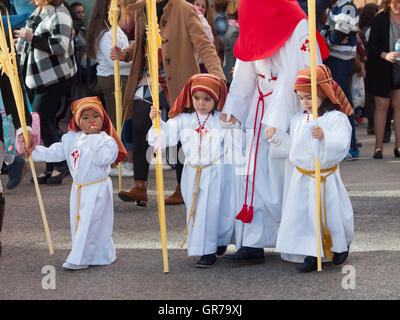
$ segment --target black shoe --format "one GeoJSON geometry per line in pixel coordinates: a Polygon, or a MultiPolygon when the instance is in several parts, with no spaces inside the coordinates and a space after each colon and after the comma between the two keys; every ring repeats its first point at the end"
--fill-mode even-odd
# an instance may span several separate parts
{"type": "Polygon", "coordinates": [[[220,256],[224,255],[227,249],[227,246],[218,246],[217,249],[216,255],[219,256],[220,256]]]}
{"type": "Polygon", "coordinates": [[[374,153],[373,156],[374,159],[381,159],[383,158],[383,154],[381,149],[377,148],[374,153]]]}
{"type": "Polygon", "coordinates": [[[264,263],[265,261],[264,250],[263,248],[259,248],[245,247],[243,246],[236,252],[232,254],[224,255],[223,259],[226,259],[230,261],[241,263],[254,264],[264,263]]]}
{"type": "Polygon", "coordinates": [[[66,174],[65,169],[55,176],[51,176],[47,178],[46,183],[49,184],[61,184],[63,179],[64,178],[66,174]]]}
{"type": "Polygon", "coordinates": [[[9,179],[7,185],[7,189],[12,189],[18,186],[21,181],[26,171],[25,159],[19,156],[15,156],[15,158],[14,162],[9,165],[8,166],[8,175],[9,179]]]}
{"type": "Polygon", "coordinates": [[[4,161],[1,168],[1,175],[4,175],[8,173],[8,167],[6,163],[4,161]]]}
{"type": "Polygon", "coordinates": [[[297,270],[303,272],[307,272],[316,271],[318,266],[317,263],[317,257],[307,256],[302,264],[297,265],[296,268],[297,270]]]}
{"type": "Polygon", "coordinates": [[[209,268],[215,265],[217,259],[215,254],[209,254],[201,256],[200,260],[197,261],[196,266],[196,267],[201,268],[209,268]]]}
{"type": "MultiPolygon", "coordinates": [[[[51,172],[46,171],[42,173],[45,175],[43,176],[39,176],[37,177],[38,183],[39,184],[46,184],[47,180],[51,175],[51,172]]],[[[33,183],[34,183],[34,181],[33,176],[30,181],[33,183]]]]}
{"type": "Polygon", "coordinates": [[[333,255],[332,263],[335,265],[339,265],[344,263],[347,259],[349,252],[350,251],[344,251],[346,252],[339,253],[333,252],[334,256],[333,255]]]}
{"type": "Polygon", "coordinates": [[[394,156],[398,158],[399,156],[400,158],[400,150],[396,148],[394,150],[394,156]]]}

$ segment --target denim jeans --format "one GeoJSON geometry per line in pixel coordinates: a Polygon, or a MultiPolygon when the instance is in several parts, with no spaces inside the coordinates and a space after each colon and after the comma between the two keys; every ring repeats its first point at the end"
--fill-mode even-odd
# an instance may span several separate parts
{"type": "MultiPolygon", "coordinates": [[[[330,57],[323,62],[330,68],[332,74],[333,80],[337,82],[342,89],[348,100],[354,109],[352,101],[351,93],[350,88],[350,80],[352,76],[353,71],[354,59],[348,60],[344,60],[334,57],[330,57]]],[[[351,143],[350,150],[354,152],[359,150],[356,144],[356,136],[355,125],[354,114],[348,117],[352,128],[351,143]]]]}

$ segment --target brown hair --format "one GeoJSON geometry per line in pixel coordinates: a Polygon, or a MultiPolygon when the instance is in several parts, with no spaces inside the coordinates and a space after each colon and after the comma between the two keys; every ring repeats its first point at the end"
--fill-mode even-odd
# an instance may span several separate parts
{"type": "Polygon", "coordinates": [[[383,11],[388,12],[390,11],[390,6],[393,1],[398,2],[400,2],[400,0],[382,0],[381,9],[382,7],[383,11]]]}
{"type": "Polygon", "coordinates": [[[368,3],[360,10],[359,17],[359,26],[360,30],[362,30],[367,27],[370,27],[372,23],[373,19],[378,11],[379,11],[378,5],[374,3],[368,3]]]}
{"type": "Polygon", "coordinates": [[[214,8],[216,12],[225,12],[227,9],[228,3],[231,1],[227,0],[214,0],[213,3],[214,8]]]}
{"type": "Polygon", "coordinates": [[[229,4],[228,4],[226,12],[229,18],[237,20],[238,18],[238,14],[239,0],[230,0],[229,4]]]}
{"type": "Polygon", "coordinates": [[[99,40],[103,34],[107,31],[108,19],[108,10],[109,4],[111,0],[97,0],[93,8],[89,21],[86,33],[86,52],[88,57],[95,59],[97,52],[98,48],[99,40]]]}
{"type": "Polygon", "coordinates": [[[60,5],[65,1],[63,0],[42,0],[43,5],[59,6],[60,5]]]}

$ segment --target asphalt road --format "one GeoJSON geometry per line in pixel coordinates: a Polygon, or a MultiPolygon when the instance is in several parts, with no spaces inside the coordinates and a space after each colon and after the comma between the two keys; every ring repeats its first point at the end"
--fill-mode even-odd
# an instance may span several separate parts
{"type": "MultiPolygon", "coordinates": [[[[142,208],[120,201],[117,195],[117,179],[113,178],[114,186],[115,218],[113,238],[117,249],[117,261],[108,267],[91,267],[86,270],[71,272],[61,267],[69,252],[71,244],[69,224],[69,194],[72,180],[69,175],[60,186],[41,185],[41,190],[55,250],[55,255],[49,255],[36,195],[28,173],[19,187],[14,190],[6,190],[6,213],[2,235],[3,254],[0,258],[0,299],[29,299],[84,300],[88,299],[193,300],[212,300],[339,299],[400,299],[400,279],[399,274],[400,252],[400,159],[393,156],[394,141],[384,145],[384,160],[372,160],[374,137],[366,135],[365,123],[357,128],[358,138],[363,143],[360,160],[340,164],[342,178],[349,192],[354,209],[355,223],[355,235],[349,258],[343,266],[323,264],[323,271],[304,274],[296,272],[294,264],[282,261],[279,254],[270,249],[266,249],[266,262],[260,265],[246,266],[237,266],[220,259],[213,269],[195,269],[196,258],[187,256],[186,250],[179,248],[185,226],[185,210],[183,205],[166,207],[169,268],[169,274],[163,273],[163,268],[155,188],[155,172],[151,170],[149,185],[150,202],[147,208],[142,208]]],[[[164,170],[166,193],[172,193],[176,184],[175,171],[164,170]]],[[[131,188],[132,178],[123,178],[123,188],[131,188]]],[[[43,162],[36,165],[38,172],[43,168],[43,162]]],[[[1,176],[5,187],[7,176],[1,176]]],[[[228,251],[235,251],[234,246],[230,246],[228,251]]]]}

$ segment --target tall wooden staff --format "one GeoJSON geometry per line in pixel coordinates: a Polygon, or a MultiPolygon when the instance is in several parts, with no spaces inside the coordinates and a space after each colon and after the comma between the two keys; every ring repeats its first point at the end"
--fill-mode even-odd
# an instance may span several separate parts
{"type": "MultiPolygon", "coordinates": [[[[311,79],[312,108],[313,114],[313,120],[317,119],[318,115],[317,110],[317,95],[316,72],[316,19],[315,0],[308,0],[309,31],[310,45],[310,57],[311,79]]],[[[320,160],[317,155],[315,159],[315,169],[316,191],[316,208],[317,218],[316,216],[317,224],[317,270],[320,271],[322,270],[321,263],[321,193],[320,186],[321,182],[320,169],[320,160]]]]}
{"type": "MultiPolygon", "coordinates": [[[[151,83],[151,92],[153,103],[153,105],[157,112],[157,116],[153,122],[155,133],[155,140],[160,142],[160,118],[158,114],[159,108],[159,75],[158,52],[161,42],[161,38],[159,32],[159,27],[157,21],[156,0],[146,0],[147,21],[147,25],[146,29],[147,33],[148,64],[151,83]]],[[[160,148],[156,148],[156,172],[157,192],[157,196],[162,248],[164,268],[165,273],[169,273],[168,264],[166,229],[165,209],[164,196],[163,173],[161,152],[160,148]]]]}
{"type": "MultiPolygon", "coordinates": [[[[25,143],[28,143],[29,139],[26,123],[24,98],[18,74],[18,69],[11,27],[8,14],[7,13],[9,37],[11,52],[9,50],[6,38],[4,26],[1,19],[0,40],[0,67],[5,74],[9,77],[21,125],[25,143]]],[[[54,251],[45,211],[42,198],[32,157],[30,155],[29,160],[35,187],[40,209],[50,255],[54,254],[54,251]]]]}
{"type": "MultiPolygon", "coordinates": [[[[120,76],[120,69],[119,60],[114,60],[114,76],[115,96],[116,118],[116,128],[119,138],[121,138],[122,128],[122,94],[120,76]]],[[[111,0],[110,8],[109,13],[109,22],[112,27],[113,34],[112,35],[113,45],[116,46],[117,44],[118,22],[119,13],[118,4],[118,0],[111,0]]],[[[118,172],[119,180],[118,178],[119,186],[119,191],[123,190],[122,189],[121,166],[121,162],[118,165],[118,172]]]]}

